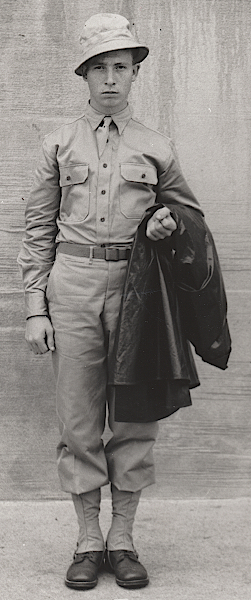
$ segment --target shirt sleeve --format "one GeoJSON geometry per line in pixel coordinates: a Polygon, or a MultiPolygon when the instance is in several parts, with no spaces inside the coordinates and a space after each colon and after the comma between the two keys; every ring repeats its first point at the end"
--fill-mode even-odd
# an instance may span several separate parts
{"type": "Polygon", "coordinates": [[[48,148],[48,144],[45,138],[42,149],[42,156],[35,174],[35,178],[25,212],[26,226],[25,235],[18,258],[18,262],[22,271],[25,293],[25,300],[27,313],[27,317],[44,315],[48,315],[46,296],[45,294],[49,275],[55,259],[56,245],[56,236],[58,231],[57,222],[57,218],[59,211],[61,193],[59,183],[59,172],[57,160],[57,147],[52,150],[48,148]]]}
{"type": "Polygon", "coordinates": [[[199,210],[202,215],[203,213],[197,200],[188,185],[182,173],[173,143],[170,141],[168,156],[165,170],[160,174],[157,189],[157,195],[156,202],[166,204],[182,204],[186,206],[190,206],[199,210]]]}

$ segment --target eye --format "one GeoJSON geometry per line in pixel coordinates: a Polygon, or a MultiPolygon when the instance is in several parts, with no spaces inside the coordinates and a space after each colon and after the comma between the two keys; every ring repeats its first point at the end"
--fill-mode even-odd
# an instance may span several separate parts
{"type": "Polygon", "coordinates": [[[126,69],[126,66],[124,65],[116,65],[116,69],[118,70],[122,70],[126,69]]]}
{"type": "Polygon", "coordinates": [[[103,65],[95,65],[94,69],[97,70],[102,70],[104,68],[103,65]]]}

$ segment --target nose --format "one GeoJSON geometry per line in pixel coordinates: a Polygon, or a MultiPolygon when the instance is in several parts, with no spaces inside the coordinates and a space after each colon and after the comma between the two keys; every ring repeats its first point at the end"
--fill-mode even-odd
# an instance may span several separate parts
{"type": "Polygon", "coordinates": [[[112,67],[111,67],[107,69],[106,76],[106,83],[111,86],[115,83],[114,78],[114,72],[112,67]]]}

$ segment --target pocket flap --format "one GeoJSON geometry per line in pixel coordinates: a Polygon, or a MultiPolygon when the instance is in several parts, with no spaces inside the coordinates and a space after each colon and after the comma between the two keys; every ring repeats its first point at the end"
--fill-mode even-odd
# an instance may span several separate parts
{"type": "Polygon", "coordinates": [[[137,182],[155,185],[158,183],[157,171],[155,167],[150,165],[141,164],[123,163],[121,166],[121,173],[122,177],[128,181],[137,182]]]}
{"type": "Polygon", "coordinates": [[[62,167],[60,167],[60,187],[69,186],[75,184],[79,184],[85,182],[88,176],[88,165],[79,164],[77,165],[73,165],[62,167]]]}

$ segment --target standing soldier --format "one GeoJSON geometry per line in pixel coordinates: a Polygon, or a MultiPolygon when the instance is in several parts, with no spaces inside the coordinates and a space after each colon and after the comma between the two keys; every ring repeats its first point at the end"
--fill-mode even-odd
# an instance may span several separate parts
{"type": "MultiPolygon", "coordinates": [[[[26,211],[26,234],[19,257],[24,279],[27,314],[26,339],[31,350],[39,356],[51,350],[56,382],[57,409],[61,437],[58,447],[58,471],[63,490],[71,493],[79,524],[79,536],[73,562],[67,571],[66,586],[77,589],[88,589],[96,586],[106,547],[106,558],[115,574],[117,583],[126,588],[142,587],[148,584],[148,574],[139,561],[133,544],[132,531],[134,519],[142,489],[155,481],[152,448],[158,432],[157,421],[131,422],[115,418],[114,387],[109,384],[110,365],[130,250],[138,227],[146,211],[157,202],[161,204],[149,217],[144,236],[152,246],[170,238],[178,227],[169,206],[177,206],[201,217],[202,213],[180,170],[168,138],[148,128],[133,118],[128,98],[132,83],[136,80],[141,62],[148,56],[148,49],[134,38],[124,17],[114,14],[97,14],[86,22],[81,40],[83,52],[81,64],[75,71],[89,85],[90,99],[83,116],[71,123],[62,126],[45,137],[43,151],[26,211]],[[105,541],[99,523],[101,487],[111,482],[112,523],[105,541]],[[104,448],[102,437],[105,425],[106,407],[108,407],[111,438],[104,448]]],[[[183,406],[191,402],[185,398],[183,406]]]]}

